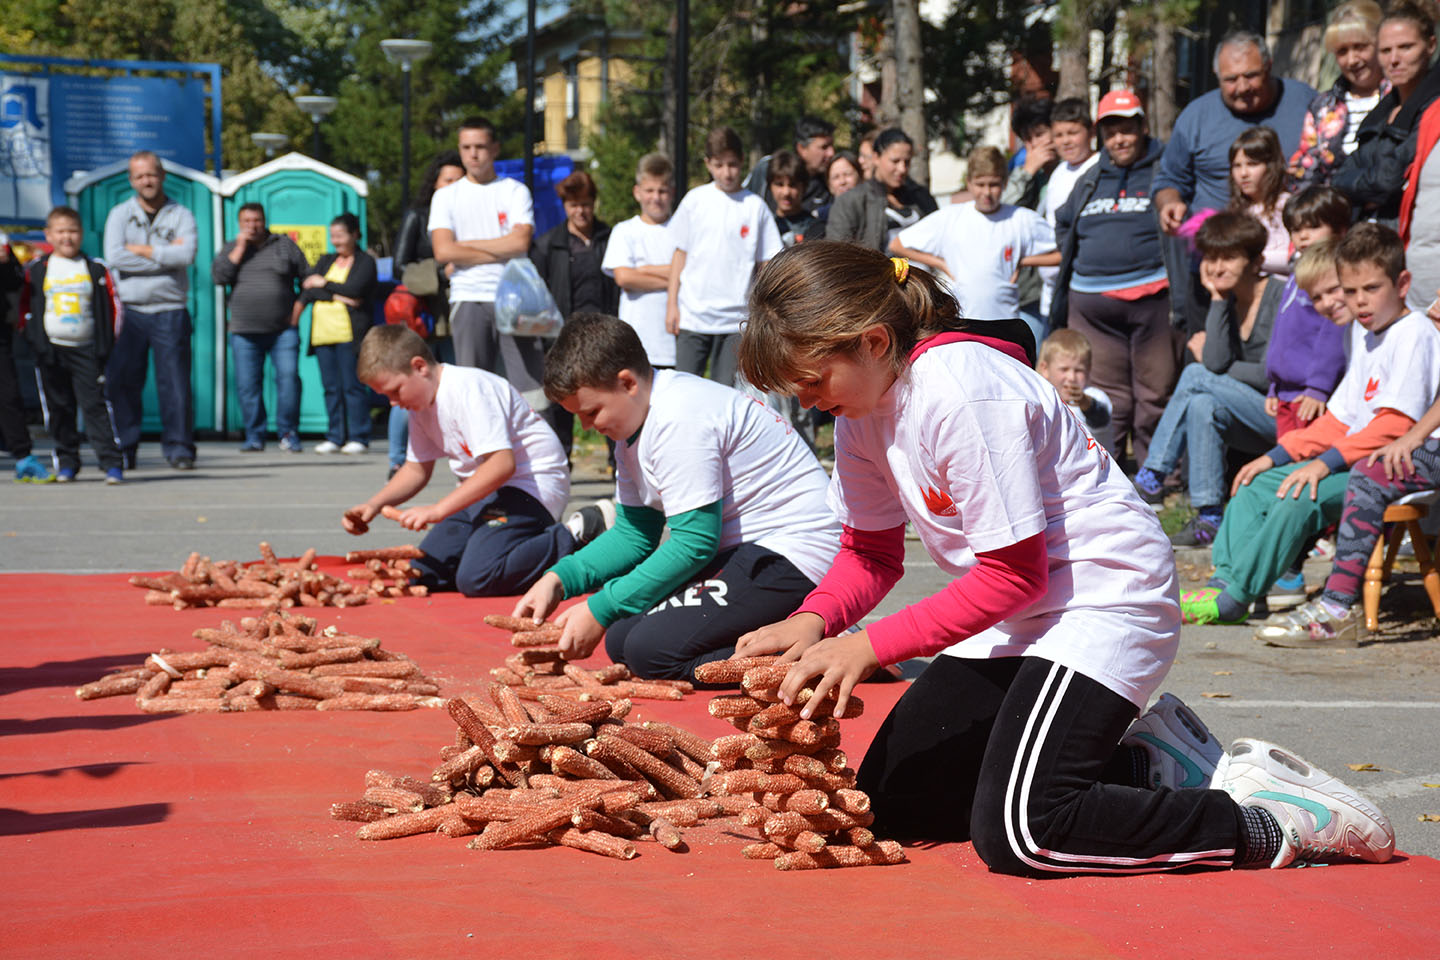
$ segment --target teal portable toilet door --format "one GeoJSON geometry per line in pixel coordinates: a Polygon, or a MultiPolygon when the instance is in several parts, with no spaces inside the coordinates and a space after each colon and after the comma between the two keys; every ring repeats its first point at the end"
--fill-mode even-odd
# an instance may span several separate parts
{"type": "MultiPolygon", "coordinates": [[[[220,241],[220,181],[205,173],[162,158],[166,194],[193,213],[197,228],[196,257],[188,272],[189,284],[187,305],[192,320],[191,357],[192,404],[196,431],[222,429],[224,393],[223,314],[218,310],[224,299],[210,278],[210,266],[220,241]]],[[[134,195],[128,180],[128,160],[121,160],[72,177],[64,185],[72,204],[81,214],[84,231],[83,251],[93,257],[104,260],[103,237],[105,222],[110,210],[134,195]]],[[[159,434],[161,426],[152,355],[147,371],[143,400],[142,430],[147,434],[159,434]]]]}
{"type": "MultiPolygon", "coordinates": [[[[329,250],[328,225],[333,218],[346,211],[356,215],[361,225],[360,245],[363,249],[368,238],[366,203],[368,185],[362,180],[299,153],[291,153],[226,179],[220,185],[223,200],[223,236],[228,240],[238,233],[238,210],[244,203],[261,203],[270,232],[287,234],[295,241],[312,265],[329,250]]],[[[300,319],[301,432],[312,434],[325,432],[328,423],[318,362],[307,354],[311,312],[307,306],[300,319]]],[[[235,388],[233,365],[227,365],[227,397],[225,423],[230,430],[242,429],[243,421],[235,388]]],[[[275,392],[273,371],[267,363],[263,393],[269,431],[275,431],[275,392]]]]}

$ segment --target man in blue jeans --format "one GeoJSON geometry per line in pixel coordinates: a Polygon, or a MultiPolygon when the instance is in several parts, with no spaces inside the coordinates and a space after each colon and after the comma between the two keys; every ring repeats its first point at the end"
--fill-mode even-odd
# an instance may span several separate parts
{"type": "Polygon", "coordinates": [[[193,470],[196,455],[191,387],[191,318],[187,308],[190,269],[196,255],[197,229],[193,214],[164,193],[165,172],[156,153],[139,150],[129,160],[129,181],[136,194],[110,210],[104,227],[104,255],[125,313],[106,371],[106,391],[126,470],[136,467],[143,414],[143,394],[152,347],[162,427],[162,452],[172,469],[193,470]]]}
{"type": "Polygon", "coordinates": [[[300,399],[298,322],[302,307],[296,291],[310,267],[304,255],[288,236],[269,233],[262,205],[248,202],[238,212],[239,235],[222,249],[211,265],[215,283],[230,286],[229,346],[234,359],[237,389],[244,421],[245,439],[240,452],[263,451],[267,416],[263,403],[264,365],[267,354],[274,369],[277,397],[276,422],[282,450],[299,453],[301,449],[298,433],[300,399]]]}

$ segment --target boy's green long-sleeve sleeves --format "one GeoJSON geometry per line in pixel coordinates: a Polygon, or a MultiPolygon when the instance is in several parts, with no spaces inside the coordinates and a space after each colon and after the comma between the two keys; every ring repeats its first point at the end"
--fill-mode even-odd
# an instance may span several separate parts
{"type": "Polygon", "coordinates": [[[718,548],[722,524],[722,502],[717,502],[668,518],[651,508],[617,505],[616,525],[583,549],[560,560],[551,570],[559,576],[566,598],[600,587],[588,602],[591,613],[603,627],[620,619],[648,609],[675,591],[714,558],[718,548]],[[662,530],[668,521],[671,533],[669,539],[660,544],[662,530]]]}

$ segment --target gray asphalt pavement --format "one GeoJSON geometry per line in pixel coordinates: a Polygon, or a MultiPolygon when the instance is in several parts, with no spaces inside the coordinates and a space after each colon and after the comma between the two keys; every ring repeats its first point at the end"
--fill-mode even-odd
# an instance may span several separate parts
{"type": "MultiPolygon", "coordinates": [[[[1421,814],[1440,814],[1440,776],[1440,643],[1422,591],[1413,580],[1397,584],[1385,597],[1382,635],[1355,650],[1295,651],[1266,647],[1253,639],[1253,627],[1185,627],[1178,658],[1164,687],[1191,704],[1224,743],[1240,735],[1277,741],[1374,798],[1395,824],[1401,850],[1440,857],[1440,823],[1419,822],[1421,814]],[[1352,772],[1351,764],[1374,768],[1352,772]]],[[[162,460],[156,444],[146,442],[139,467],[123,486],[106,487],[99,471],[89,464],[74,484],[37,486],[0,482],[0,573],[34,571],[73,573],[174,570],[193,549],[219,559],[255,559],[259,540],[268,540],[280,555],[297,555],[310,546],[329,555],[359,547],[415,543],[415,535],[381,520],[365,538],[350,537],[338,526],[342,509],[367,497],[385,481],[384,453],[350,456],[282,453],[273,445],[259,454],[240,454],[231,442],[202,443],[194,473],[173,472],[162,460]]],[[[946,582],[915,541],[907,544],[906,577],[875,614],[882,615],[938,590],[946,582]]],[[[572,493],[576,506],[608,495],[612,485],[594,470],[577,474],[572,493]]],[[[1327,568],[1312,561],[1306,575],[1317,588],[1327,568]]],[[[14,461],[0,455],[0,477],[10,477],[14,461]]],[[[449,479],[442,466],[433,482],[449,479]]]]}

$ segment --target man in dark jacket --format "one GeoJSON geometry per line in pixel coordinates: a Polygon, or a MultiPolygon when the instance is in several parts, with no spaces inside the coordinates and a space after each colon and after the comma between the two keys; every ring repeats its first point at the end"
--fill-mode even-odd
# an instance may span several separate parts
{"type": "Polygon", "coordinates": [[[26,421],[24,402],[20,393],[13,352],[14,328],[8,315],[11,294],[20,290],[23,283],[23,273],[8,241],[0,242],[0,443],[15,459],[16,482],[48,482],[54,478],[46,466],[32,454],[33,447],[26,421]]]}
{"type": "Polygon", "coordinates": [[[239,235],[220,250],[212,264],[212,279],[218,284],[230,286],[229,346],[234,359],[237,390],[244,420],[245,439],[240,452],[262,452],[267,418],[263,398],[264,365],[267,354],[274,368],[277,394],[277,430],[282,450],[299,453],[300,383],[298,373],[299,342],[298,323],[303,306],[296,292],[310,268],[305,256],[288,236],[273,234],[267,228],[264,209],[259,203],[246,203],[238,212],[239,235]]]}
{"type": "MultiPolygon", "coordinates": [[[[531,245],[530,258],[555,299],[557,308],[564,318],[582,312],[596,312],[613,316],[618,313],[620,292],[613,279],[601,270],[610,234],[610,225],[596,219],[594,209],[598,191],[592,178],[585,171],[574,171],[556,186],[566,214],[566,220],[539,236],[531,245]]],[[[572,446],[573,416],[558,404],[552,404],[541,414],[554,428],[568,457],[572,446]]]]}

